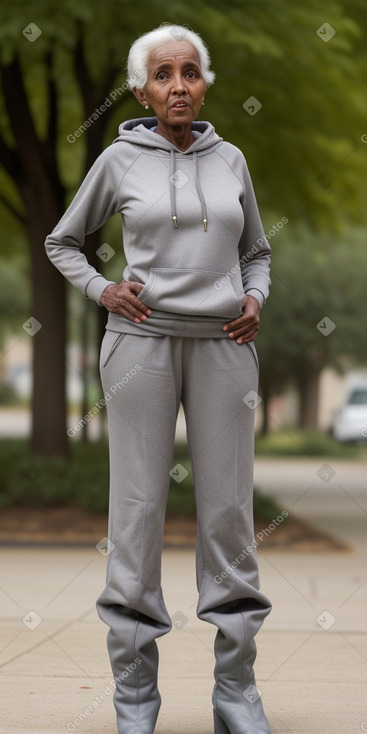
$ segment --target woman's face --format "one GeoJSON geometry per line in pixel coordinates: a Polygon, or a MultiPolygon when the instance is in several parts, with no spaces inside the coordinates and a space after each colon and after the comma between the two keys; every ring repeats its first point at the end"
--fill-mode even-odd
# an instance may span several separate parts
{"type": "Polygon", "coordinates": [[[179,126],[191,123],[198,116],[204,96],[206,87],[201,71],[199,54],[192,44],[186,40],[178,41],[172,40],[165,43],[153,50],[150,54],[148,60],[148,77],[144,90],[136,90],[136,95],[143,104],[149,104],[153,109],[156,117],[161,124],[172,126],[179,126]]]}

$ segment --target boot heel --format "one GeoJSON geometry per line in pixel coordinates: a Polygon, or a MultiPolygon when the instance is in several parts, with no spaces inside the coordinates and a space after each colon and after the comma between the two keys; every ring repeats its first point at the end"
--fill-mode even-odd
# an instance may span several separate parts
{"type": "Polygon", "coordinates": [[[232,734],[224,721],[214,709],[213,708],[214,724],[214,734],[232,734]]]}

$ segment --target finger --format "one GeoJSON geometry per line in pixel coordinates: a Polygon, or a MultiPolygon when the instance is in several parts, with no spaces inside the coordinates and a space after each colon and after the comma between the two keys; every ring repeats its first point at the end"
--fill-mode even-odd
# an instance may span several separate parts
{"type": "Polygon", "coordinates": [[[116,306],[110,309],[113,313],[116,313],[124,317],[130,321],[136,323],[141,323],[141,321],[145,321],[147,318],[147,316],[138,312],[136,313],[139,315],[134,315],[129,311],[125,308],[119,305],[116,306]]]}
{"type": "Polygon", "coordinates": [[[232,321],[228,322],[223,326],[223,330],[227,331],[228,330],[233,331],[233,330],[242,326],[247,326],[252,323],[258,323],[259,321],[257,315],[253,314],[244,314],[236,319],[232,321]]]}
{"type": "Polygon", "coordinates": [[[251,333],[252,332],[259,328],[259,324],[257,321],[253,321],[250,323],[244,323],[242,322],[236,326],[230,329],[229,333],[235,333],[236,335],[237,336],[251,333]]]}
{"type": "Polygon", "coordinates": [[[240,336],[248,338],[250,336],[254,333],[258,333],[259,329],[259,325],[253,325],[245,327],[244,327],[237,329],[235,329],[229,332],[229,336],[231,334],[233,334],[236,338],[240,336]]]}
{"type": "Polygon", "coordinates": [[[147,316],[151,315],[152,312],[150,308],[144,304],[131,293],[125,289],[121,294],[117,294],[116,300],[114,304],[115,307],[121,307],[126,309],[131,315],[136,317],[141,318],[144,313],[147,316]]]}
{"type": "Polygon", "coordinates": [[[131,300],[123,299],[125,300],[124,307],[128,309],[132,314],[140,318],[142,317],[142,314],[151,315],[152,310],[138,299],[133,296],[131,300]]]}
{"type": "Polygon", "coordinates": [[[144,313],[133,305],[133,304],[124,297],[124,298],[115,297],[112,301],[106,304],[108,310],[118,314],[122,315],[132,321],[137,321],[146,320],[151,313],[151,309],[148,309],[148,313],[144,313]]]}
{"type": "Polygon", "coordinates": [[[234,330],[232,331],[228,334],[229,338],[236,339],[241,338],[246,341],[250,341],[252,339],[258,334],[259,328],[260,327],[250,327],[252,328],[248,328],[244,329],[245,328],[234,330]]]}
{"type": "Polygon", "coordinates": [[[257,332],[256,332],[249,337],[246,337],[242,336],[236,339],[236,341],[238,344],[247,343],[253,341],[256,336],[257,336],[257,332]]]}
{"type": "Polygon", "coordinates": [[[138,321],[140,322],[141,320],[145,321],[151,313],[150,309],[148,313],[144,313],[130,304],[123,303],[125,304],[120,304],[120,308],[130,317],[130,320],[138,321]]]}
{"type": "MultiPolygon", "coordinates": [[[[140,316],[142,312],[149,316],[152,312],[150,308],[139,299],[136,296],[132,287],[130,287],[129,293],[124,292],[123,295],[124,300],[140,312],[136,315],[140,316]]],[[[138,292],[144,287],[142,285],[138,292]]]]}

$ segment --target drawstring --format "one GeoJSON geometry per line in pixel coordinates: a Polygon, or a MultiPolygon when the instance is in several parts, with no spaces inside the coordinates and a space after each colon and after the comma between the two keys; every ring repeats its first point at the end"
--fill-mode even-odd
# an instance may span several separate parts
{"type": "Polygon", "coordinates": [[[174,178],[175,176],[175,162],[174,151],[172,148],[170,151],[170,187],[171,209],[171,213],[175,228],[177,228],[177,217],[176,213],[175,194],[174,178]]]}
{"type": "MultiPolygon", "coordinates": [[[[171,210],[171,214],[175,229],[178,227],[176,210],[175,189],[174,180],[175,182],[175,153],[174,149],[170,149],[170,190],[171,210]]],[[[201,205],[204,229],[204,231],[207,231],[207,213],[206,206],[198,175],[198,165],[197,160],[198,156],[197,152],[193,152],[193,158],[195,173],[195,181],[201,205]]]]}
{"type": "Polygon", "coordinates": [[[195,172],[196,185],[200,200],[201,204],[203,218],[204,230],[207,231],[207,214],[205,202],[202,190],[200,184],[198,174],[198,166],[197,159],[198,157],[197,152],[194,152],[193,157],[195,172]]]}

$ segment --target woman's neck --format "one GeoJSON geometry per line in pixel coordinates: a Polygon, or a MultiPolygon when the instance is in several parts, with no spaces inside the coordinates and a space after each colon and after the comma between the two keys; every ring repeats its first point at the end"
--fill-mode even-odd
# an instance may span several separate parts
{"type": "Polygon", "coordinates": [[[177,127],[165,126],[159,122],[155,132],[163,136],[172,143],[178,148],[183,151],[187,150],[195,140],[191,128],[191,123],[188,125],[183,125],[178,128],[177,127]]]}

